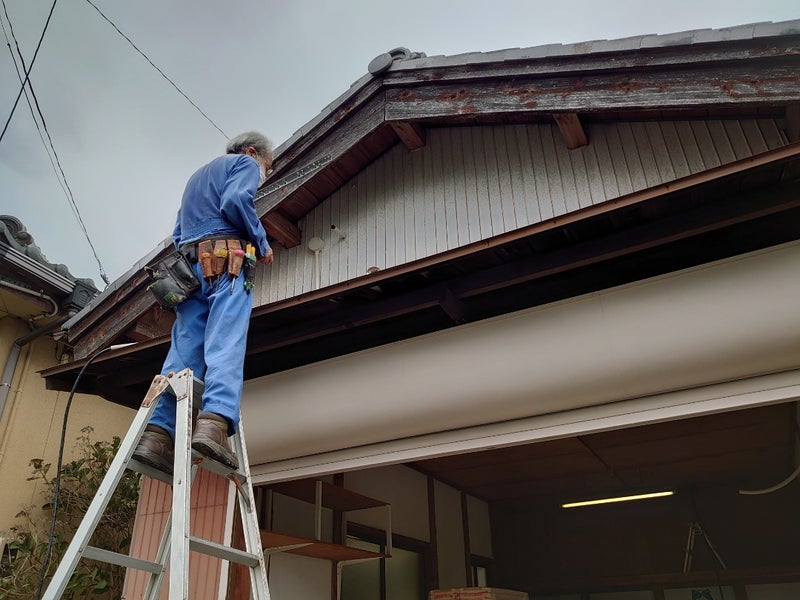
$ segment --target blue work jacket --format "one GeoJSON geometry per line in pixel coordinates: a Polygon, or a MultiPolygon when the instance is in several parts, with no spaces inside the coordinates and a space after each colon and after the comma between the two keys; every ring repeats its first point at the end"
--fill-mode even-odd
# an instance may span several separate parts
{"type": "Polygon", "coordinates": [[[196,171],[187,182],[173,233],[173,240],[177,247],[212,236],[228,234],[249,240],[256,248],[258,257],[265,256],[269,248],[265,231],[257,215],[253,200],[259,181],[259,167],[255,159],[245,154],[230,154],[216,158],[196,171]]]}

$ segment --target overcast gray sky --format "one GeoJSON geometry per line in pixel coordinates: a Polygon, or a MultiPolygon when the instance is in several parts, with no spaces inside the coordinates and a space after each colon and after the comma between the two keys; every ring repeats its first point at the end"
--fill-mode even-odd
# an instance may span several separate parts
{"type": "MultiPolygon", "coordinates": [[[[284,0],[92,0],[162,70],[229,136],[251,129],[261,130],[278,146],[365,73],[370,59],[399,45],[430,56],[584,41],[800,18],[798,0],[555,0],[460,0],[284,0]]],[[[126,42],[86,0],[59,0],[30,77],[64,171],[96,252],[112,282],[171,233],[185,179],[201,164],[221,153],[227,140],[126,42]]],[[[19,217],[51,263],[64,263],[75,277],[92,278],[100,290],[104,287],[93,254],[57,178],[23,96],[0,147],[0,213],[19,217]]],[[[3,0],[25,59],[29,64],[51,6],[51,0],[3,0]]],[[[20,87],[9,50],[0,50],[0,126],[5,122],[20,87]]]]}

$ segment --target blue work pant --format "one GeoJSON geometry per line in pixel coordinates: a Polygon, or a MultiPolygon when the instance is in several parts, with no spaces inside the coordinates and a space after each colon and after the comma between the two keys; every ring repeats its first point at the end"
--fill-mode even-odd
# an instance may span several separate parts
{"type": "MultiPolygon", "coordinates": [[[[202,411],[215,413],[226,418],[230,424],[229,435],[233,434],[238,426],[241,394],[243,385],[243,367],[246,348],[246,340],[252,307],[252,295],[244,291],[242,275],[236,280],[231,294],[232,280],[224,273],[211,284],[203,280],[200,263],[195,263],[192,268],[202,283],[201,288],[192,296],[176,307],[177,318],[172,329],[171,345],[162,369],[164,375],[188,368],[192,369],[195,377],[204,381],[205,388],[202,399],[202,411]]],[[[174,440],[175,426],[176,397],[170,392],[165,392],[160,398],[150,423],[166,430],[174,440]]]]}

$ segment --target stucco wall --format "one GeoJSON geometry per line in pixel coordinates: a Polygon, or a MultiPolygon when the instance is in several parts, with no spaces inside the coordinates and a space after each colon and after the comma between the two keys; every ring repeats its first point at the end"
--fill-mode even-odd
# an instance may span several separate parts
{"type": "MultiPolygon", "coordinates": [[[[64,413],[69,393],[48,391],[39,371],[57,364],[57,345],[51,338],[42,336],[22,348],[0,423],[0,530],[0,536],[16,522],[15,516],[25,505],[42,505],[40,494],[41,485],[26,480],[32,473],[28,462],[33,458],[41,458],[53,464],[53,473],[57,459],[64,413]]],[[[65,462],[75,457],[75,442],[84,426],[91,425],[94,429],[92,440],[107,440],[116,435],[123,436],[133,417],[134,411],[105,401],[99,397],[76,394],[72,402],[65,441],[65,462]]],[[[28,325],[19,319],[5,318],[0,320],[0,369],[5,366],[14,340],[29,333],[28,325]]]]}

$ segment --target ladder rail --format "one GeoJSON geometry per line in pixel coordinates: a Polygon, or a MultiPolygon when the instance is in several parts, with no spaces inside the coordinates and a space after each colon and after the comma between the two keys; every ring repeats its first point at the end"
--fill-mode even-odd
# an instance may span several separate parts
{"type": "Polygon", "coordinates": [[[244,490],[247,502],[242,498],[239,491],[239,507],[245,541],[247,551],[259,555],[259,563],[250,569],[251,596],[252,600],[270,600],[270,595],[266,572],[265,558],[262,546],[256,511],[256,506],[249,466],[249,459],[246,447],[243,441],[244,437],[243,423],[240,417],[238,431],[234,438],[234,446],[245,480],[244,490]]]}
{"type": "MultiPolygon", "coordinates": [[[[155,409],[156,402],[151,402],[137,413],[111,464],[74,536],[52,578],[50,584],[43,595],[41,600],[58,600],[64,592],[69,580],[86,548],[90,539],[118,484],[125,472],[125,466],[128,462],[146,425],[155,409]]],[[[159,389],[163,392],[168,384],[167,378],[157,374],[153,381],[145,401],[150,397],[152,392],[159,389]]]]}
{"type": "Polygon", "coordinates": [[[174,462],[172,494],[170,557],[169,597],[177,599],[189,598],[189,580],[188,575],[189,558],[191,467],[191,420],[193,404],[194,384],[190,371],[180,381],[181,389],[175,389],[176,401],[176,420],[174,446],[174,462]]]}
{"type": "Polygon", "coordinates": [[[233,446],[240,464],[239,469],[233,471],[214,461],[203,457],[191,449],[192,410],[195,394],[202,395],[203,383],[194,378],[190,368],[176,373],[156,376],[91,503],[41,600],[58,600],[63,594],[70,579],[82,557],[135,569],[149,573],[144,600],[157,600],[169,565],[169,600],[187,600],[189,596],[189,558],[190,550],[246,566],[250,571],[251,597],[255,600],[270,600],[265,557],[262,547],[246,447],[240,418],[237,433],[232,436],[233,446]],[[154,562],[90,546],[89,541],[127,467],[173,486],[171,508],[154,562]],[[190,508],[191,486],[200,465],[209,470],[227,478],[234,484],[231,489],[236,496],[242,522],[246,550],[241,550],[222,544],[190,536],[190,508]],[[176,396],[176,423],[173,473],[172,478],[131,458],[161,395],[168,387],[176,396]]]}

